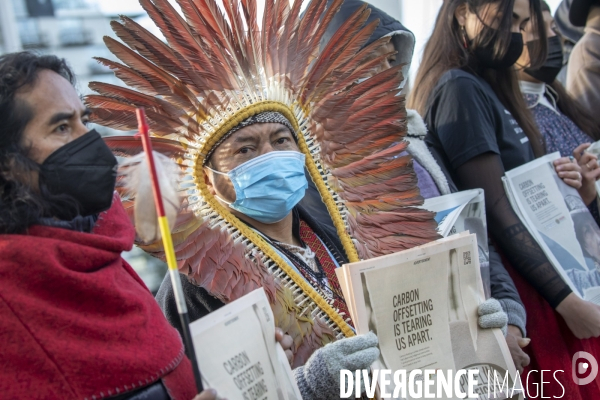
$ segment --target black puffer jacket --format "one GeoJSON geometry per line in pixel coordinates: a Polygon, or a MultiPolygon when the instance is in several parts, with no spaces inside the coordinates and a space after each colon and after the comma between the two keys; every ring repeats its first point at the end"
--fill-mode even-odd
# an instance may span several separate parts
{"type": "MultiPolygon", "coordinates": [[[[383,11],[369,4],[371,13],[366,23],[368,24],[374,20],[379,19],[380,23],[368,41],[365,46],[386,35],[392,35],[392,42],[398,53],[396,57],[395,66],[404,62],[405,65],[402,70],[404,77],[407,77],[413,55],[415,43],[415,39],[413,33],[406,28],[398,21],[383,11]]],[[[345,0],[340,10],[334,17],[327,29],[321,41],[321,48],[323,48],[337,30],[354,12],[366,2],[358,0],[345,0]]],[[[331,4],[332,0],[328,0],[328,6],[331,4]]]]}

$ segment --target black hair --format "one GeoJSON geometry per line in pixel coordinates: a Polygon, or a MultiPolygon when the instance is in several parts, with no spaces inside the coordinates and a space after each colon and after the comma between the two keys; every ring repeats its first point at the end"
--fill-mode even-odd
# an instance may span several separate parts
{"type": "MultiPolygon", "coordinates": [[[[426,114],[428,100],[442,75],[447,71],[453,69],[462,69],[481,77],[491,86],[498,98],[516,120],[528,138],[536,157],[546,154],[543,139],[536,125],[533,116],[527,107],[519,89],[516,73],[513,67],[500,70],[487,69],[481,66],[473,50],[480,46],[485,47],[493,44],[494,54],[497,58],[507,53],[511,37],[513,10],[515,0],[445,0],[439,12],[433,32],[426,45],[414,85],[408,100],[408,106],[416,110],[422,115],[426,114]],[[498,3],[501,14],[497,29],[485,28],[467,45],[465,36],[455,16],[456,9],[466,6],[483,20],[480,10],[492,3],[498,3]]],[[[541,8],[540,0],[529,0],[533,28],[538,34],[540,46],[535,46],[530,56],[532,69],[542,65],[546,58],[547,49],[546,36],[541,8]]]]}
{"type": "Polygon", "coordinates": [[[73,219],[78,213],[78,206],[75,200],[65,195],[52,196],[41,182],[36,189],[31,182],[38,182],[35,177],[39,177],[39,165],[28,157],[29,150],[23,140],[23,133],[34,115],[28,104],[17,97],[19,92],[35,85],[40,70],[50,70],[60,75],[74,85],[75,77],[65,60],[52,55],[40,55],[27,51],[0,55],[0,234],[23,233],[31,225],[39,222],[41,218],[54,216],[64,219],[73,219]]]}
{"type": "Polygon", "coordinates": [[[550,6],[548,4],[545,0],[541,0],[541,11],[544,12],[551,12],[550,6]]]}

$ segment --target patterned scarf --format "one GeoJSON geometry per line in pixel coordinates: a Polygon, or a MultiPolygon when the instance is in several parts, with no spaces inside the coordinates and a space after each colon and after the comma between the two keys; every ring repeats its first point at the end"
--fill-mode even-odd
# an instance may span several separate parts
{"type": "MultiPolygon", "coordinates": [[[[344,314],[344,318],[347,319],[348,323],[353,326],[347,306],[343,296],[341,288],[335,272],[336,266],[329,253],[323,243],[305,221],[300,220],[300,239],[315,253],[316,258],[327,278],[329,284],[329,288],[333,293],[333,306],[344,314]]],[[[303,275],[305,275],[304,269],[300,269],[303,275]]]]}

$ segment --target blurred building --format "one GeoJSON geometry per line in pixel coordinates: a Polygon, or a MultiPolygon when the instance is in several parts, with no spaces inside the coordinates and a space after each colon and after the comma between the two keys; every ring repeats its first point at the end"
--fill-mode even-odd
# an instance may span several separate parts
{"type": "MultiPolygon", "coordinates": [[[[106,35],[112,35],[109,22],[117,16],[103,14],[97,4],[84,0],[2,0],[6,9],[9,3],[12,5],[14,23],[12,35],[17,35],[22,49],[36,51],[43,53],[54,54],[67,60],[77,75],[78,79],[78,89],[84,94],[88,92],[87,85],[89,81],[96,80],[114,83],[120,83],[109,70],[101,66],[91,58],[95,56],[102,56],[110,58],[109,52],[104,48],[102,38],[106,35]]],[[[0,53],[4,53],[15,49],[8,48],[5,38],[6,34],[3,34],[0,46],[0,53]]],[[[130,15],[130,17],[139,17],[139,15],[130,15]]],[[[4,17],[0,23],[5,24],[4,17]]]]}
{"type": "MultiPolygon", "coordinates": [[[[111,59],[115,59],[103,44],[103,35],[114,36],[110,27],[110,20],[119,16],[103,13],[96,3],[83,0],[0,0],[0,50],[0,54],[21,50],[30,50],[45,54],[53,54],[67,60],[77,76],[77,89],[83,94],[89,93],[88,85],[89,81],[100,81],[122,85],[121,81],[117,79],[109,69],[98,64],[92,57],[99,56],[111,59]]],[[[123,255],[153,292],[157,290],[166,272],[166,264],[148,255],[138,248],[123,255]]],[[[97,130],[106,135],[117,133],[106,128],[94,126],[97,130]]],[[[132,18],[147,17],[141,14],[127,14],[132,18]]]]}

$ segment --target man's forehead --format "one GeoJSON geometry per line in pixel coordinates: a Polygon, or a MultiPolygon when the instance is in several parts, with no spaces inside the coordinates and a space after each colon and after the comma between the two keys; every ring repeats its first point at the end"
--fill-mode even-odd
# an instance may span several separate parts
{"type": "Polygon", "coordinates": [[[392,41],[391,41],[386,44],[377,48],[376,50],[372,52],[369,58],[372,59],[376,58],[385,54],[392,52],[396,50],[392,41]]]}
{"type": "Polygon", "coordinates": [[[389,42],[382,47],[385,53],[386,52],[387,52],[395,50],[394,44],[393,41],[390,40],[389,42]]]}
{"type": "Polygon", "coordinates": [[[34,83],[17,94],[18,98],[25,101],[33,110],[36,116],[45,115],[52,115],[58,112],[69,113],[86,110],[77,92],[71,83],[66,79],[53,71],[47,70],[40,70],[34,83]]]}
{"type": "Polygon", "coordinates": [[[224,142],[236,143],[255,140],[266,139],[275,134],[284,133],[291,134],[289,128],[282,124],[278,123],[256,123],[251,125],[241,128],[229,136],[224,142]]]}

